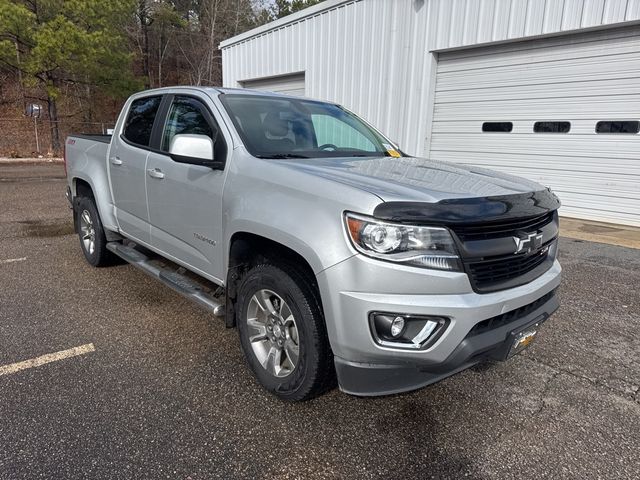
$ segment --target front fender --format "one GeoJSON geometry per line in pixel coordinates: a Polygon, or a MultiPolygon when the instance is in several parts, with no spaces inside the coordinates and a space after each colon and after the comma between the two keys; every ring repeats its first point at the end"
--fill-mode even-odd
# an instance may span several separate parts
{"type": "MultiPolygon", "coordinates": [[[[269,225],[248,220],[237,220],[232,224],[225,242],[227,252],[230,251],[231,238],[238,233],[249,233],[263,237],[280,244],[294,251],[304,258],[310,266],[315,275],[325,269],[324,262],[320,255],[315,251],[313,247],[300,238],[293,235],[275,225],[269,225]]],[[[227,263],[229,258],[225,256],[227,263]]]]}
{"type": "MultiPolygon", "coordinates": [[[[306,172],[284,167],[279,161],[258,159],[236,149],[223,195],[224,242],[225,252],[229,252],[230,240],[235,233],[244,232],[255,234],[284,245],[302,256],[316,274],[354,255],[355,251],[349,244],[343,222],[344,210],[371,213],[381,199],[371,194],[331,180],[310,175],[306,172]]],[[[225,258],[224,269],[228,267],[228,258],[225,258]]]]}

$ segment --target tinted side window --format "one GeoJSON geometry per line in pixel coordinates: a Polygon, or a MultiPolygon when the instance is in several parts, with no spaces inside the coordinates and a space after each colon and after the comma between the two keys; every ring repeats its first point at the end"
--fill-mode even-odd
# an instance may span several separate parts
{"type": "Polygon", "coordinates": [[[571,126],[570,122],[564,121],[543,121],[539,122],[534,122],[534,133],[569,133],[571,126]]]}
{"type": "Polygon", "coordinates": [[[596,126],[596,133],[626,134],[636,134],[640,132],[640,121],[599,121],[596,126]]]}
{"type": "Polygon", "coordinates": [[[151,134],[156,114],[159,108],[162,96],[155,96],[138,99],[132,102],[124,129],[124,135],[126,139],[134,143],[144,146],[149,146],[150,142],[151,134]]]}
{"type": "Polygon", "coordinates": [[[162,150],[169,151],[172,139],[175,135],[182,134],[194,134],[205,135],[212,139],[215,144],[218,134],[218,130],[216,125],[211,125],[205,116],[206,108],[199,100],[193,98],[176,96],[172,103],[163,135],[162,146],[162,150]]]}
{"type": "Polygon", "coordinates": [[[513,122],[485,122],[482,126],[482,132],[503,132],[507,133],[512,131],[513,127],[513,122]]]}

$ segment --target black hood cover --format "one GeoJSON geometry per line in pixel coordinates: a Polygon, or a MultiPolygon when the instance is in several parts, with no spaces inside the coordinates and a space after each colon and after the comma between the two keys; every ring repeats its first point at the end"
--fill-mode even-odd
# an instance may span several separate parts
{"type": "Polygon", "coordinates": [[[556,210],[560,207],[560,201],[549,189],[527,193],[497,196],[450,199],[442,200],[436,203],[420,202],[385,202],[375,207],[374,216],[379,219],[404,223],[449,225],[503,221],[538,216],[556,210]]]}

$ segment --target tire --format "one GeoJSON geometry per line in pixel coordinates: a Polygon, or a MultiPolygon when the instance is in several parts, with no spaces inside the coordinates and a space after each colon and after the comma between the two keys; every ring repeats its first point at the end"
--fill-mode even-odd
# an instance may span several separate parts
{"type": "Polygon", "coordinates": [[[278,265],[268,262],[253,267],[241,278],[237,301],[237,323],[241,346],[248,364],[260,384],[267,390],[283,400],[292,402],[312,399],[335,386],[335,370],[318,295],[308,278],[296,268],[289,265],[278,265]]]}
{"type": "Polygon", "coordinates": [[[104,231],[94,200],[88,197],[81,197],[78,201],[76,210],[79,240],[82,251],[88,263],[95,267],[102,267],[114,264],[115,256],[106,248],[107,240],[104,231]]]}

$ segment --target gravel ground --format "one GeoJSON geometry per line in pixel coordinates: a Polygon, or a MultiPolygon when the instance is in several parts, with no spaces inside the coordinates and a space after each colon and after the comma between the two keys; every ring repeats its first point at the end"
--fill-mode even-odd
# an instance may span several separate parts
{"type": "Polygon", "coordinates": [[[236,332],[128,265],[95,270],[85,263],[72,230],[71,217],[64,198],[63,170],[61,165],[0,165],[0,366],[89,343],[95,344],[95,352],[0,377],[0,478],[183,478],[476,478],[480,479],[577,478],[637,479],[640,474],[640,250],[565,239],[561,241],[564,281],[560,295],[562,305],[531,348],[508,362],[479,366],[414,393],[375,399],[360,399],[335,391],[305,404],[286,405],[264,392],[252,378],[242,358],[236,332]],[[7,263],[2,260],[27,257],[24,261],[7,263]]]}

